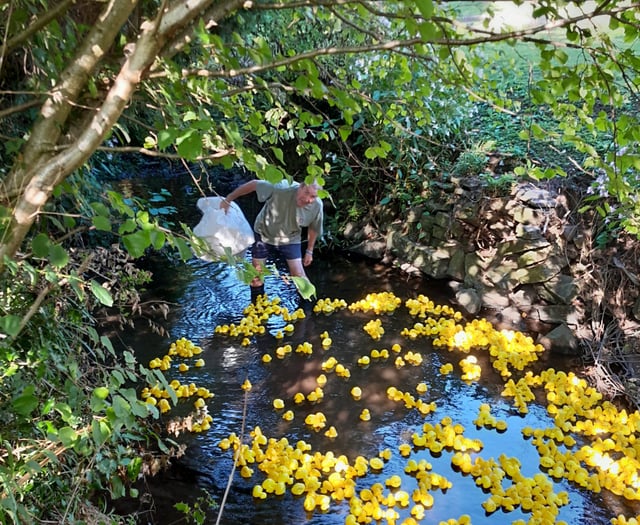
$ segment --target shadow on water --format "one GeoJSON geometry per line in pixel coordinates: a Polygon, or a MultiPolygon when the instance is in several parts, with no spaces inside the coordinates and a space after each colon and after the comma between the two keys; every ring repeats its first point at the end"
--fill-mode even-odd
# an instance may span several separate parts
{"type": "MultiPolygon", "coordinates": [[[[181,435],[177,440],[187,445],[187,454],[179,460],[180,469],[164,474],[146,489],[155,495],[156,516],[149,522],[167,524],[180,519],[170,507],[176,501],[193,502],[205,488],[220,503],[232,469],[232,454],[217,447],[220,440],[242,430],[245,395],[240,386],[247,377],[254,386],[247,396],[245,435],[258,425],[267,437],[287,437],[291,444],[303,439],[318,451],[345,455],[352,461],[356,456],[375,457],[383,448],[391,448],[393,456],[380,474],[371,473],[357,483],[359,490],[403,472],[407,459],[398,454],[398,445],[411,442],[411,435],[426,422],[434,424],[446,416],[465,427],[465,435],[483,441],[482,458],[497,457],[502,453],[521,459],[523,475],[530,476],[539,471],[539,458],[532,443],[522,438],[521,429],[528,425],[538,429],[554,425],[543,405],[532,404],[524,417],[500,394],[505,383],[479,355],[483,375],[478,382],[464,382],[458,373],[443,376],[439,371],[441,364],[452,362],[458,371],[457,362],[465,356],[433,348],[428,339],[409,340],[401,335],[402,328],[412,326],[415,320],[402,305],[393,315],[380,315],[344,310],[330,315],[316,314],[307,306],[305,318],[297,321],[293,333],[278,341],[274,336],[286,323],[273,317],[267,326],[267,334],[253,337],[248,346],[241,346],[241,339],[213,333],[216,326],[238,322],[250,300],[249,288],[236,278],[235,270],[222,264],[193,260],[183,267],[155,269],[161,292],[176,304],[168,321],[170,341],[140,329],[123,337],[143,364],[165,354],[171,341],[186,337],[202,348],[206,366],[181,373],[172,367],[166,378],[205,386],[216,395],[206,402],[213,421],[208,432],[181,435]],[[423,361],[419,366],[394,366],[395,353],[385,360],[373,360],[366,369],[357,365],[357,359],[375,349],[390,348],[395,343],[402,345],[402,354],[409,350],[422,353],[423,361]],[[436,403],[436,411],[425,416],[389,399],[386,392],[389,385],[436,403]],[[474,426],[480,404],[489,402],[494,416],[509,423],[504,433],[474,426]],[[322,410],[339,435],[331,440],[304,424],[305,415],[322,410]],[[324,372],[327,378],[322,402],[294,404],[293,396],[300,391],[306,395],[317,386],[317,377],[324,372]],[[275,348],[288,342],[294,348],[303,341],[313,344],[312,356],[293,353],[280,360],[275,357],[275,348]],[[352,372],[349,380],[322,370],[322,362],[332,355],[352,372]],[[362,330],[365,322],[380,316],[386,333],[376,342],[362,330]],[[272,403],[278,397],[296,414],[292,421],[285,421],[272,403]],[[323,351],[319,334],[327,330],[334,343],[323,351]],[[354,385],[362,387],[363,397],[356,402],[349,392],[354,385]],[[416,385],[423,381],[429,386],[425,395],[416,394],[416,385]],[[359,414],[366,406],[371,412],[371,421],[361,421],[359,414]],[[274,356],[272,363],[262,363],[264,353],[274,356]]],[[[308,272],[321,298],[342,298],[349,304],[364,298],[368,292],[392,292],[403,301],[423,293],[439,304],[448,304],[448,292],[437,282],[408,277],[396,270],[361,260],[341,256],[315,262],[308,272]]],[[[327,513],[304,511],[301,499],[288,494],[254,502],[251,489],[264,478],[258,471],[249,479],[243,479],[236,472],[220,522],[227,525],[342,524],[349,510],[348,502],[334,503],[327,513]]],[[[427,450],[413,450],[411,458],[428,460],[435,471],[450,480],[453,486],[445,492],[433,491],[434,507],[427,511],[424,523],[435,523],[469,513],[474,525],[510,523],[517,519],[528,520],[529,514],[516,510],[508,514],[499,511],[488,516],[480,505],[489,495],[476,486],[473,479],[452,470],[450,452],[433,455],[427,450]]],[[[571,503],[561,508],[558,518],[570,524],[607,525],[615,513],[602,497],[580,491],[565,481],[557,481],[555,491],[568,490],[571,503]]],[[[291,313],[298,307],[298,296],[292,288],[276,276],[265,281],[268,297],[279,297],[291,313]]],[[[205,523],[216,523],[217,511],[211,510],[205,523]]],[[[544,366],[564,367],[561,362],[544,362],[544,366]]],[[[187,406],[178,407],[171,414],[189,411],[187,406]]],[[[406,518],[409,508],[398,510],[406,518]]],[[[405,476],[408,484],[416,480],[405,476]]]]}

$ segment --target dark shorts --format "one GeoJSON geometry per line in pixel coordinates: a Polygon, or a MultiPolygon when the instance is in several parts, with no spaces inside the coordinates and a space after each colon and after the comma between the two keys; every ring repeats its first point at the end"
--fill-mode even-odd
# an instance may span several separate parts
{"type": "Polygon", "coordinates": [[[271,254],[281,254],[286,260],[301,259],[302,255],[301,243],[297,243],[284,245],[274,245],[263,242],[259,234],[255,233],[255,241],[251,248],[252,257],[256,259],[266,259],[271,254]]]}

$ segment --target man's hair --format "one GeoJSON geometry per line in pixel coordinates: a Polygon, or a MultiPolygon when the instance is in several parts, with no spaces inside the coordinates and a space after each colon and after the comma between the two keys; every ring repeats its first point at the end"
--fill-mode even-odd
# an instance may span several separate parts
{"type": "Polygon", "coordinates": [[[320,185],[317,181],[317,179],[315,179],[310,183],[306,183],[304,180],[302,183],[303,186],[306,186],[313,187],[317,190],[321,190],[322,189],[322,185],[320,185]]]}

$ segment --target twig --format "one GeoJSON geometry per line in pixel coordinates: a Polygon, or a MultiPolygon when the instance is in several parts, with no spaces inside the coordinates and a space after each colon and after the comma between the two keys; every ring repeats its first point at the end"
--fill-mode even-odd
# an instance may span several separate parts
{"type": "Polygon", "coordinates": [[[243,410],[240,434],[239,437],[239,444],[235,455],[233,464],[221,503],[216,521],[216,525],[219,525],[223,512],[224,506],[228,497],[239,458],[242,451],[242,444],[245,431],[248,397],[249,391],[245,389],[244,395],[243,410]]]}

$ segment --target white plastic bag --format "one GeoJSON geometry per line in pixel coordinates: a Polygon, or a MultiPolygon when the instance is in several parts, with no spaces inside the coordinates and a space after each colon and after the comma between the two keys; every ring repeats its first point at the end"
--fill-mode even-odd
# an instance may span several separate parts
{"type": "MultiPolygon", "coordinates": [[[[220,197],[199,198],[197,205],[203,216],[192,232],[205,241],[215,254],[221,256],[225,255],[225,248],[229,248],[234,255],[239,255],[255,242],[253,230],[240,208],[235,202],[231,203],[227,213],[219,207],[224,198],[220,197]]],[[[211,260],[206,255],[201,258],[211,260]]]]}

